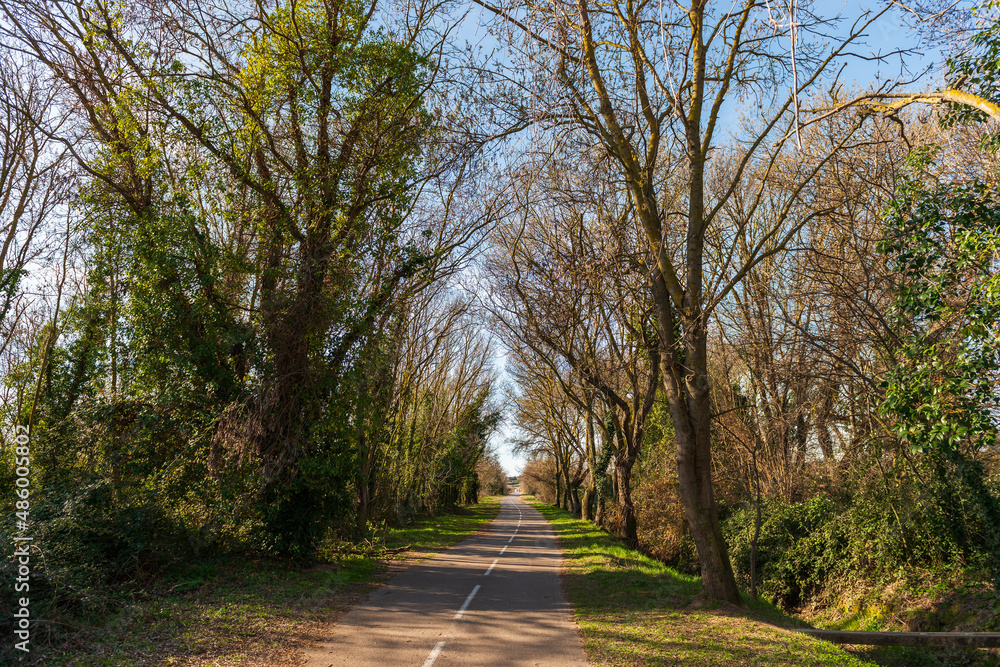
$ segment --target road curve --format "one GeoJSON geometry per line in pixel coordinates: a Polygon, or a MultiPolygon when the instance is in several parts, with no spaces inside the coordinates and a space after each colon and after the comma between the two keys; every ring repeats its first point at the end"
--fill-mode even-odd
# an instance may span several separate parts
{"type": "Polygon", "coordinates": [[[482,532],[431,558],[414,564],[340,619],[327,643],[309,651],[307,667],[351,666],[356,667],[433,667],[586,666],[579,634],[560,586],[558,571],[562,555],[548,522],[533,508],[521,502],[516,495],[502,498],[499,514],[482,532]]]}

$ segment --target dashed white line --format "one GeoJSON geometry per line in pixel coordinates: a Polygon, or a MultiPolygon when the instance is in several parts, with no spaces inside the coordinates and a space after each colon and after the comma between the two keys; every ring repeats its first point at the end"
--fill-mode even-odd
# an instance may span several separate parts
{"type": "Polygon", "coordinates": [[[480,585],[476,585],[456,614],[453,620],[459,620],[462,616],[468,607],[474,597],[477,593],[480,588],[480,585]]]}
{"type": "Polygon", "coordinates": [[[436,659],[441,652],[446,642],[441,640],[434,648],[425,661],[421,667],[432,667],[436,659]]]}
{"type": "Polygon", "coordinates": [[[494,568],[498,562],[499,559],[495,559],[487,570],[484,574],[484,576],[488,576],[494,568]]]}
{"type": "Polygon", "coordinates": [[[508,541],[508,544],[513,541],[513,540],[515,536],[516,535],[512,535],[508,541]]]}
{"type": "Polygon", "coordinates": [[[508,548],[509,544],[506,546],[504,546],[500,553],[500,555],[504,555],[503,554],[506,550],[508,548]]]}
{"type": "MultiPolygon", "coordinates": [[[[451,629],[449,627],[449,631],[445,633],[445,638],[437,643],[421,667],[431,667],[434,663],[446,644],[447,638],[450,634],[451,629]]],[[[460,620],[480,588],[480,585],[476,585],[464,602],[454,617],[454,621],[460,620]]]]}

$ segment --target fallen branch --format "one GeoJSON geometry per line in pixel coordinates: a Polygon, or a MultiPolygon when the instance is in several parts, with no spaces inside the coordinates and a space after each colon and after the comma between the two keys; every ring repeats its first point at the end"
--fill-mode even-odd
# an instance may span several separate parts
{"type": "Polygon", "coordinates": [[[934,646],[945,647],[993,648],[1000,647],[1000,633],[948,632],[874,632],[804,629],[794,629],[794,631],[832,642],[843,644],[922,647],[934,646]]]}

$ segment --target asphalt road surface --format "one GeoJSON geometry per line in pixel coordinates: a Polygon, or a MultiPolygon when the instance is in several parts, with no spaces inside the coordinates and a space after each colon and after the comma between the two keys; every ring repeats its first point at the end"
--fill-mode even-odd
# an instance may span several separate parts
{"type": "Polygon", "coordinates": [[[562,555],[550,527],[541,514],[514,496],[502,498],[500,512],[486,530],[431,558],[414,564],[340,619],[328,643],[310,652],[308,667],[352,666],[393,667],[586,666],[579,635],[560,586],[558,571],[562,555]]]}

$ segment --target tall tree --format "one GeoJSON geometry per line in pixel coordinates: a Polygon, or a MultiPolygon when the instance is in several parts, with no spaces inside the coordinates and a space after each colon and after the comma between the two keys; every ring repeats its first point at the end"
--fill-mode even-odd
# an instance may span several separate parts
{"type": "MultiPolygon", "coordinates": [[[[615,196],[615,183],[600,163],[573,170],[567,152],[525,182],[517,220],[497,229],[489,266],[493,299],[490,305],[499,331],[510,347],[529,349],[560,383],[563,391],[592,425],[595,421],[594,394],[607,406],[616,437],[605,437],[605,446],[615,446],[613,457],[622,517],[621,535],[631,544],[638,544],[636,515],[631,496],[631,472],[641,450],[659,382],[659,344],[645,276],[635,270],[649,254],[630,219],[628,203],[615,196]]],[[[591,424],[581,439],[588,443],[591,464],[597,463],[591,424]]]]}
{"type": "MultiPolygon", "coordinates": [[[[432,246],[403,223],[413,210],[413,184],[445,169],[428,144],[434,122],[424,103],[433,78],[427,46],[418,41],[431,16],[423,15],[393,32],[373,27],[379,4],[333,0],[247,4],[234,14],[219,7],[178,2],[98,3],[58,0],[54,2],[4,2],[0,7],[12,37],[70,91],[66,104],[82,110],[77,136],[63,138],[92,176],[119,199],[129,225],[149,226],[154,218],[163,219],[163,198],[196,202],[213,198],[227,214],[249,223],[248,272],[224,295],[226,285],[191,265],[207,299],[220,306],[238,301],[260,329],[260,381],[251,392],[228,392],[232,400],[218,431],[218,441],[260,458],[267,478],[275,479],[309,451],[309,429],[345,369],[358,354],[380,314],[390,307],[403,284],[425,284],[457,241],[449,237],[446,249],[432,246]],[[202,179],[214,177],[227,189],[221,192],[202,179]]],[[[201,243],[197,228],[189,243],[201,243]]]]}
{"type": "MultiPolygon", "coordinates": [[[[22,361],[21,356],[36,343],[22,333],[32,327],[26,322],[33,313],[49,319],[44,350],[55,344],[57,311],[55,303],[43,305],[25,293],[42,291],[37,266],[49,262],[60,246],[65,250],[69,250],[70,234],[59,234],[57,219],[69,196],[71,184],[65,150],[53,137],[66,117],[52,104],[57,92],[48,86],[42,69],[22,56],[16,55],[8,42],[0,41],[0,360],[4,376],[22,361]],[[24,280],[33,261],[36,265],[35,285],[29,290],[23,289],[24,280]]],[[[42,354],[38,361],[40,366],[46,366],[48,355],[42,354]]],[[[16,405],[24,397],[18,397],[9,407],[19,411],[16,405]]],[[[66,271],[61,272],[64,283],[66,271]]]]}
{"type": "Polygon", "coordinates": [[[657,313],[663,385],[669,402],[677,444],[677,461],[681,497],[700,559],[704,595],[737,603],[740,599],[721,530],[712,485],[711,440],[712,413],[709,386],[707,342],[711,312],[756,264],[781,251],[811,216],[801,214],[792,226],[785,223],[810,195],[810,184],[830,158],[852,138],[848,130],[817,154],[796,155],[795,146],[805,111],[802,101],[888,7],[862,17],[843,34],[836,34],[837,18],[818,15],[807,6],[793,5],[794,13],[757,0],[733,3],[698,1],[687,4],[615,3],[604,5],[579,0],[543,6],[515,3],[492,9],[504,17],[498,22],[525,59],[526,71],[538,73],[531,83],[513,82],[535,94],[532,118],[556,133],[588,137],[593,149],[608,155],[655,259],[645,267],[657,313]],[[707,236],[725,240],[717,266],[734,269],[707,273],[707,236]],[[754,193],[739,217],[731,216],[726,205],[742,185],[754,193]],[[779,199],[768,197],[770,176],[780,164],[784,175],[779,199]],[[711,160],[723,145],[736,156],[725,168],[711,160]],[[736,242],[745,243],[749,251],[741,257],[735,253],[736,242]],[[761,216],[765,200],[775,208],[773,214],[761,216]],[[743,114],[738,122],[734,108],[741,103],[743,114]],[[727,142],[723,132],[728,127],[733,138],[727,142]]]}

